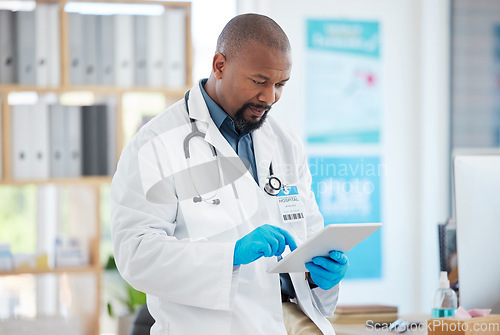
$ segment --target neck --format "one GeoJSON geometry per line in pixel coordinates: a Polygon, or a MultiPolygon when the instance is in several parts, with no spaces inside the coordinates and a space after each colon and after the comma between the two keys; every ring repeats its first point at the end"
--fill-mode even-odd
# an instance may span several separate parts
{"type": "Polygon", "coordinates": [[[220,106],[219,99],[217,98],[215,86],[216,79],[212,73],[208,79],[204,86],[204,88],[209,97],[216,103],[220,106]]]}

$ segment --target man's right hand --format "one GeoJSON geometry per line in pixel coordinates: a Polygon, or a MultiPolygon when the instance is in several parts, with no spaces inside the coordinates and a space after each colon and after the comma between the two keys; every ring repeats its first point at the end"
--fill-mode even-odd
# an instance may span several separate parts
{"type": "Polygon", "coordinates": [[[282,228],[266,224],[257,228],[237,241],[235,245],[233,263],[234,266],[238,266],[244,264],[248,264],[262,257],[269,257],[281,255],[285,249],[285,245],[289,245],[291,251],[295,250],[297,246],[292,235],[282,228]]]}

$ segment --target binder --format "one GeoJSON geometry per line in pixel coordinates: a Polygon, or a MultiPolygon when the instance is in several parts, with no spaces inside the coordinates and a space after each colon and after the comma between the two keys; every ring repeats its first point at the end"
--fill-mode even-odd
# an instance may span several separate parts
{"type": "Polygon", "coordinates": [[[37,81],[36,78],[36,66],[35,59],[36,49],[35,26],[35,11],[20,11],[16,13],[17,47],[17,57],[18,61],[17,66],[17,75],[19,84],[24,85],[35,85],[37,81]]]}
{"type": "Polygon", "coordinates": [[[14,12],[7,10],[0,10],[0,84],[11,84],[17,81],[16,74],[16,70],[15,45],[16,47],[14,12]]]}
{"type": "Polygon", "coordinates": [[[165,40],[166,78],[166,87],[170,89],[180,89],[186,87],[186,13],[185,9],[179,8],[165,10],[165,31],[166,33],[165,40]]]}
{"type": "MultiPolygon", "coordinates": [[[[0,120],[0,179],[3,179],[3,171],[2,166],[3,166],[2,162],[3,156],[3,149],[2,151],[3,145],[2,136],[3,122],[1,122],[1,117],[0,120]]],[[[2,115],[2,96],[0,96],[0,115],[2,115]]]]}
{"type": "Polygon", "coordinates": [[[81,173],[81,114],[79,106],[65,106],[57,104],[49,106],[50,157],[50,176],[56,178],[79,177],[81,173]]]}
{"type": "Polygon", "coordinates": [[[58,4],[47,4],[47,20],[48,42],[48,78],[47,83],[49,86],[56,87],[60,85],[61,81],[61,68],[60,45],[60,29],[59,6],[58,4]]]}
{"type": "Polygon", "coordinates": [[[31,143],[31,138],[29,126],[32,121],[30,116],[33,114],[34,106],[32,105],[13,105],[11,109],[12,133],[12,175],[14,180],[25,180],[31,178],[31,166],[34,161],[33,157],[29,154],[31,143]]]}
{"type": "Polygon", "coordinates": [[[82,15],[83,23],[83,67],[84,65],[83,73],[83,85],[95,85],[97,82],[97,42],[96,19],[96,15],[82,15]]]}
{"type": "Polygon", "coordinates": [[[107,149],[108,165],[107,170],[108,174],[113,174],[116,170],[117,158],[117,134],[119,125],[117,125],[117,107],[116,98],[112,97],[107,99],[107,128],[106,130],[108,147],[107,149]]]}
{"type": "Polygon", "coordinates": [[[93,105],[91,106],[82,106],[82,155],[82,174],[85,176],[108,175],[108,170],[107,169],[108,165],[107,148],[108,148],[106,132],[108,128],[107,123],[107,105],[93,105]]]}
{"type": "Polygon", "coordinates": [[[69,41],[70,69],[70,83],[76,86],[83,85],[84,81],[83,54],[84,50],[83,41],[83,19],[81,14],[75,13],[68,13],[69,41]]]}
{"type": "Polygon", "coordinates": [[[115,27],[114,16],[111,15],[97,16],[97,29],[98,33],[97,38],[97,48],[98,52],[97,63],[97,84],[110,86],[114,86],[116,84],[115,75],[115,65],[114,61],[115,57],[114,41],[115,27]]]}
{"type": "Polygon", "coordinates": [[[66,154],[67,158],[65,170],[66,177],[78,177],[82,175],[82,144],[81,142],[82,138],[81,129],[82,125],[81,118],[81,106],[64,106],[64,111],[66,123],[66,132],[64,136],[66,145],[66,154]]]}
{"type": "Polygon", "coordinates": [[[147,66],[148,71],[147,75],[148,81],[148,86],[153,87],[159,87],[164,86],[165,80],[164,81],[165,74],[164,44],[158,41],[164,41],[164,21],[162,16],[147,16],[148,24],[148,32],[147,53],[148,57],[147,66]]]}
{"type": "Polygon", "coordinates": [[[30,123],[30,132],[32,141],[29,153],[34,158],[30,174],[33,179],[48,179],[50,175],[49,150],[49,135],[48,112],[48,106],[43,96],[40,96],[35,108],[32,112],[30,123]]]}
{"type": "Polygon", "coordinates": [[[147,73],[148,75],[147,61],[148,57],[147,53],[148,47],[148,17],[144,15],[138,15],[134,17],[134,39],[135,61],[135,80],[134,82],[136,86],[146,86],[148,83],[147,73]]]}
{"type": "Polygon", "coordinates": [[[133,42],[134,38],[133,27],[133,17],[129,15],[115,15],[115,55],[116,81],[117,85],[127,87],[133,86],[134,80],[134,59],[133,42]]]}
{"type": "Polygon", "coordinates": [[[50,140],[49,150],[50,156],[49,160],[50,162],[50,177],[57,178],[65,177],[65,160],[69,159],[65,155],[64,148],[65,142],[64,135],[66,127],[64,117],[65,119],[65,113],[64,106],[58,104],[49,106],[49,118],[50,140]]]}
{"type": "Polygon", "coordinates": [[[48,5],[43,3],[38,3],[35,9],[35,24],[36,52],[35,56],[36,66],[36,84],[39,86],[48,86],[48,78],[49,74],[48,69],[49,46],[48,42],[49,38],[48,29],[48,5]]]}

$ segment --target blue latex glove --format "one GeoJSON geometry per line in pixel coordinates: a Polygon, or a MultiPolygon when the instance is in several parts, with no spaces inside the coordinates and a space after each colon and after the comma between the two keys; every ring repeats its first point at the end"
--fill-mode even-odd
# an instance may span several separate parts
{"type": "Polygon", "coordinates": [[[268,257],[281,255],[285,249],[287,244],[293,252],[297,247],[292,235],[285,230],[277,227],[266,224],[257,228],[237,241],[235,245],[233,265],[237,266],[250,263],[258,259],[263,256],[268,257]]]}
{"type": "Polygon", "coordinates": [[[343,252],[334,250],[329,252],[329,257],[318,256],[313,258],[312,261],[305,264],[307,270],[309,270],[312,281],[323,290],[327,290],[330,289],[339,283],[344,277],[348,269],[348,259],[343,252]]]}

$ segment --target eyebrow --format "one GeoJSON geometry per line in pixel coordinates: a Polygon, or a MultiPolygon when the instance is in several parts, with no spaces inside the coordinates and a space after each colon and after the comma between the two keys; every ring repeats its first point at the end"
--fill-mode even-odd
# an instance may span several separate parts
{"type": "MultiPolygon", "coordinates": [[[[260,78],[262,79],[269,82],[270,78],[261,74],[256,74],[252,76],[260,78]]],[[[291,77],[289,77],[285,79],[280,81],[279,83],[287,82],[290,78],[291,77]]]]}

